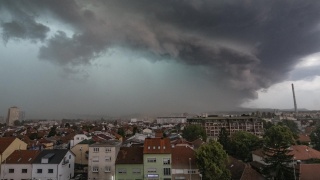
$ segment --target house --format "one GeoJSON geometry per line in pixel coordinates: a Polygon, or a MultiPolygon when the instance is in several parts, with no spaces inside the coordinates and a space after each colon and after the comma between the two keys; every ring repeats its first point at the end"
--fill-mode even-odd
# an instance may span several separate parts
{"type": "Polygon", "coordinates": [[[34,150],[15,150],[6,160],[1,166],[3,166],[1,168],[2,170],[0,179],[32,179],[32,164],[35,158],[39,155],[40,151],[34,150]]]}
{"type": "Polygon", "coordinates": [[[125,179],[144,179],[143,172],[143,147],[121,147],[116,160],[116,171],[115,178],[116,180],[125,179]]]}
{"type": "Polygon", "coordinates": [[[74,168],[75,156],[70,150],[64,149],[55,149],[53,150],[45,150],[41,151],[39,155],[37,157],[32,164],[32,178],[39,179],[65,180],[68,180],[74,176],[74,168]]]}
{"type": "Polygon", "coordinates": [[[88,170],[88,178],[89,180],[108,179],[112,180],[114,178],[115,174],[115,162],[122,142],[117,140],[106,140],[108,141],[101,142],[97,142],[93,144],[89,145],[89,149],[88,170]]]}
{"type": "Polygon", "coordinates": [[[87,136],[88,135],[82,134],[77,134],[77,136],[76,134],[72,140],[70,140],[70,147],[72,147],[84,140],[87,140],[92,138],[87,136]]]}
{"type": "Polygon", "coordinates": [[[320,179],[320,172],[319,174],[320,168],[320,164],[300,164],[299,166],[298,164],[299,174],[299,179],[304,180],[316,180],[320,179]]]}
{"type": "Polygon", "coordinates": [[[171,153],[172,151],[172,179],[186,179],[199,180],[201,179],[201,175],[196,165],[196,154],[193,148],[192,148],[188,145],[176,145],[176,146],[172,148],[171,153]]]}
{"type": "MultiPolygon", "coordinates": [[[[12,154],[15,150],[26,150],[27,148],[27,144],[19,139],[14,137],[1,137],[0,140],[0,165],[5,161],[8,156],[12,154]]],[[[2,169],[0,169],[0,172],[2,172],[2,169]]]]}
{"type": "Polygon", "coordinates": [[[144,144],[143,156],[144,162],[144,175],[146,179],[160,179],[167,180],[172,179],[171,172],[171,164],[172,160],[171,153],[171,147],[170,140],[167,138],[146,138],[144,144]]]}
{"type": "Polygon", "coordinates": [[[75,155],[75,164],[78,165],[84,166],[88,166],[88,159],[89,145],[90,145],[96,142],[91,139],[85,139],[71,148],[71,150],[75,155]]]}

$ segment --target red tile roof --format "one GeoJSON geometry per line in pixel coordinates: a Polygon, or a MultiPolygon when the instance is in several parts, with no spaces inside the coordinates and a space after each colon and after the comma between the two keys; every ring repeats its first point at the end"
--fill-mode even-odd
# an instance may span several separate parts
{"type": "Polygon", "coordinates": [[[172,148],[172,169],[186,169],[190,168],[190,164],[189,164],[191,161],[191,166],[195,168],[192,169],[196,169],[196,155],[194,150],[189,146],[183,145],[185,146],[176,146],[172,148]],[[191,160],[189,163],[189,158],[191,158],[191,160]]]}
{"type": "Polygon", "coordinates": [[[143,164],[143,147],[121,147],[116,160],[116,164],[143,164]]]}
{"type": "Polygon", "coordinates": [[[299,136],[298,140],[301,142],[311,142],[310,136],[307,134],[299,134],[299,136]]]}
{"type": "Polygon", "coordinates": [[[144,149],[143,153],[146,154],[170,154],[171,152],[171,147],[170,140],[167,138],[146,138],[144,144],[144,149]]]}
{"type": "Polygon", "coordinates": [[[259,173],[250,167],[250,165],[247,165],[244,170],[240,180],[264,180],[265,178],[259,173]]]}
{"type": "Polygon", "coordinates": [[[31,164],[33,161],[37,156],[40,152],[41,151],[33,150],[16,150],[6,159],[6,163],[9,164],[31,164]]]}
{"type": "Polygon", "coordinates": [[[2,154],[8,147],[16,138],[14,137],[3,137],[1,138],[0,139],[0,154],[2,154]]]}

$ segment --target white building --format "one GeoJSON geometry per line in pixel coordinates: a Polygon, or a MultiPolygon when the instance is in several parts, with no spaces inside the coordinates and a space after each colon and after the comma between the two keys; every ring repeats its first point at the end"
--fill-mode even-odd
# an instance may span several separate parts
{"type": "Polygon", "coordinates": [[[20,116],[20,112],[19,108],[14,106],[15,107],[10,107],[8,110],[7,120],[6,122],[7,126],[14,126],[14,121],[19,120],[20,120],[19,114],[20,116]]]}
{"type": "Polygon", "coordinates": [[[89,150],[88,169],[88,180],[114,180],[115,174],[115,162],[121,145],[121,141],[115,140],[108,140],[108,141],[96,143],[89,146],[89,150]]]}
{"type": "Polygon", "coordinates": [[[82,134],[78,134],[76,135],[75,135],[73,140],[70,140],[70,146],[71,148],[79,143],[84,140],[88,140],[92,138],[87,136],[88,135],[82,134]]]}
{"type": "Polygon", "coordinates": [[[63,180],[68,180],[74,176],[74,167],[75,155],[70,151],[66,149],[56,149],[52,150],[44,150],[40,152],[40,153],[34,161],[32,165],[32,178],[36,179],[40,179],[63,180]]]}
{"type": "Polygon", "coordinates": [[[157,124],[173,124],[186,123],[187,119],[186,117],[158,117],[156,118],[157,124]]]}
{"type": "Polygon", "coordinates": [[[0,174],[0,179],[12,179],[16,180],[25,179],[32,179],[32,163],[37,156],[38,154],[39,156],[40,151],[32,150],[16,150],[9,156],[8,157],[2,165],[1,163],[1,168],[2,172],[0,174]]]}

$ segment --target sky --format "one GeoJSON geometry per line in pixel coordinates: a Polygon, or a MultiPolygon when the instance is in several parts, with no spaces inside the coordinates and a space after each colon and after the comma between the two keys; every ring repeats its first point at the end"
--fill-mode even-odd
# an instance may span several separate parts
{"type": "Polygon", "coordinates": [[[128,0],[119,1],[115,0],[69,1],[58,0],[54,1],[18,1],[2,0],[0,4],[0,116],[6,117],[7,109],[12,106],[17,106],[26,113],[26,118],[63,118],[91,116],[119,116],[133,114],[143,114],[200,113],[227,110],[234,110],[240,107],[256,108],[288,109],[293,108],[291,84],[295,84],[295,89],[298,107],[320,111],[320,1],[314,0],[301,1],[297,0],[286,1],[218,0],[151,1],[147,0],[134,1],[128,0]]]}

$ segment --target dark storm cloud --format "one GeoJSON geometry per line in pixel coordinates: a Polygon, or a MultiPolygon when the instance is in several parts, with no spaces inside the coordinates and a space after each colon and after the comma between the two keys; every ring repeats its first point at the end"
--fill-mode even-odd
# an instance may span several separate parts
{"type": "Polygon", "coordinates": [[[267,87],[286,78],[301,57],[320,51],[320,35],[319,30],[320,10],[320,1],[314,0],[300,1],[296,0],[286,1],[255,1],[251,0],[233,1],[229,0],[205,1],[192,0],[176,1],[151,1],[147,0],[135,1],[59,1],[1,1],[2,7],[8,10],[13,17],[12,21],[2,23],[4,37],[43,39],[48,29],[40,24],[36,24],[35,18],[43,16],[50,16],[64,22],[74,29],[74,34],[70,38],[61,30],[47,40],[45,45],[41,47],[39,57],[61,65],[75,65],[88,64],[112,47],[123,47],[135,50],[149,58],[157,60],[168,59],[195,66],[206,66],[212,71],[206,76],[223,88],[239,93],[239,99],[246,97],[254,97],[256,90],[267,87]],[[22,12],[26,14],[36,14],[22,25],[21,19],[17,18],[22,12]]]}

